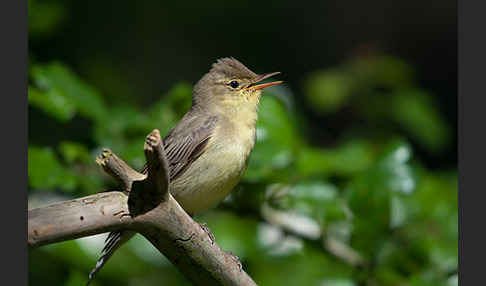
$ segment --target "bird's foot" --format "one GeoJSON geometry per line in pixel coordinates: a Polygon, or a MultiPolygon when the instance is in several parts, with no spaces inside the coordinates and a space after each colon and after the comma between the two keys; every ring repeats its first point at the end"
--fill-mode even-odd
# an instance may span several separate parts
{"type": "Polygon", "coordinates": [[[243,267],[241,262],[240,261],[238,256],[234,255],[233,254],[231,251],[224,251],[230,255],[238,266],[240,272],[242,271],[243,267]]]}
{"type": "Polygon", "coordinates": [[[207,223],[199,223],[200,227],[207,233],[211,241],[211,244],[214,244],[215,239],[214,235],[206,224],[207,223]]]}

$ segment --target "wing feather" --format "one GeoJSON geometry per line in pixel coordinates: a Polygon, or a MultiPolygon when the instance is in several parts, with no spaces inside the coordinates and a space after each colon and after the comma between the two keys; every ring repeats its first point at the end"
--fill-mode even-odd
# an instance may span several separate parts
{"type": "Polygon", "coordinates": [[[170,180],[174,180],[178,177],[205,151],[215,128],[218,120],[216,116],[209,116],[202,121],[198,118],[188,118],[185,120],[180,120],[186,124],[179,126],[177,126],[167,134],[163,141],[167,159],[169,164],[170,180]]]}
{"type": "MultiPolygon", "coordinates": [[[[184,173],[191,164],[204,153],[212,136],[218,120],[217,116],[207,116],[202,121],[200,117],[193,116],[190,111],[167,135],[163,140],[164,148],[169,165],[170,181],[174,180],[184,173]]],[[[95,275],[102,267],[115,251],[124,243],[132,237],[135,233],[130,231],[121,231],[119,232],[111,232],[105,240],[105,245],[95,267],[89,275],[88,284],[91,282],[95,275]]],[[[141,172],[145,174],[148,170],[146,164],[141,172]]]]}

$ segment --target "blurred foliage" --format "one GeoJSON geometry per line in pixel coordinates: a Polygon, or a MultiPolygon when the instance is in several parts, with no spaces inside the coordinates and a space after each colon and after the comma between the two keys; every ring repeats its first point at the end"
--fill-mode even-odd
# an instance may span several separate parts
{"type": "MultiPolygon", "coordinates": [[[[354,58],[336,67],[318,70],[306,76],[303,87],[305,101],[313,111],[324,116],[334,116],[344,110],[352,110],[354,120],[364,124],[353,126],[338,136],[333,144],[315,144],[307,127],[311,119],[294,104],[294,94],[284,86],[266,90],[260,103],[257,127],[257,141],[244,178],[234,191],[219,207],[195,218],[208,224],[220,245],[239,257],[244,267],[259,285],[324,285],[328,286],[387,285],[457,285],[458,252],[457,169],[428,170],[414,152],[413,141],[431,153],[440,152],[451,144],[451,130],[429,92],[419,87],[412,66],[395,57],[379,55],[363,58],[354,58]]],[[[165,135],[190,107],[192,87],[188,82],[177,83],[148,108],[121,102],[108,104],[94,85],[84,80],[74,69],[59,61],[42,63],[30,60],[28,93],[29,111],[37,120],[29,122],[28,168],[29,184],[29,208],[61,200],[83,196],[116,187],[113,181],[101,172],[93,160],[103,147],[110,148],[139,170],[144,164],[143,147],[144,137],[156,127],[165,135]],[[81,140],[66,136],[83,133],[81,140]]],[[[104,235],[46,246],[29,252],[29,285],[83,285],[102,247],[104,235]]],[[[117,252],[96,278],[92,285],[189,285],[188,281],[152,246],[138,235],[117,252]]],[[[65,18],[61,4],[31,0],[29,4],[29,36],[34,37],[48,37],[65,18]]]]}
{"type": "Polygon", "coordinates": [[[339,67],[329,70],[317,71],[309,75],[304,85],[306,98],[310,103],[315,112],[323,114],[331,114],[347,108],[352,110],[359,114],[360,120],[367,122],[371,125],[378,126],[388,125],[388,129],[399,129],[429,152],[437,153],[443,150],[451,144],[451,129],[447,124],[445,118],[439,113],[437,104],[434,100],[433,96],[426,91],[417,87],[412,67],[402,60],[389,56],[382,56],[378,55],[364,58],[356,58],[343,64],[339,67]]]}

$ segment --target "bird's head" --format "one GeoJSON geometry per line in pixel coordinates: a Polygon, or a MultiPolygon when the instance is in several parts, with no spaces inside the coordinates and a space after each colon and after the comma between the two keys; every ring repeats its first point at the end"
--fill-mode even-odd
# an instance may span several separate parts
{"type": "Polygon", "coordinates": [[[277,81],[266,83],[259,83],[264,80],[281,72],[276,72],[261,74],[256,74],[234,58],[222,58],[212,65],[211,70],[205,75],[201,79],[194,87],[193,104],[203,107],[220,109],[225,110],[229,109],[234,110],[252,108],[256,109],[263,89],[274,85],[282,83],[282,81],[277,81]]]}

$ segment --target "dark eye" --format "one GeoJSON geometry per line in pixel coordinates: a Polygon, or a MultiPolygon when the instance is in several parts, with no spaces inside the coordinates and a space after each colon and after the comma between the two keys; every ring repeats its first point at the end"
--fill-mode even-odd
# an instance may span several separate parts
{"type": "Polygon", "coordinates": [[[239,85],[240,84],[236,81],[232,81],[228,84],[233,88],[237,88],[239,85]]]}

